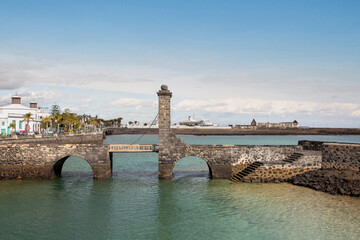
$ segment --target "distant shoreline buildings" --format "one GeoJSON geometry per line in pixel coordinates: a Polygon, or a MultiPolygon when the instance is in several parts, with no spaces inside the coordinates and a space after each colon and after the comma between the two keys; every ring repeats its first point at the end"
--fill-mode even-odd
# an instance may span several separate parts
{"type": "Polygon", "coordinates": [[[253,119],[250,125],[237,125],[233,126],[233,128],[238,129],[260,129],[271,128],[284,129],[295,128],[299,128],[299,123],[295,120],[292,122],[288,122],[270,123],[271,122],[263,123],[259,123],[254,119],[253,119]]]}
{"type": "Polygon", "coordinates": [[[29,124],[30,129],[28,130],[31,132],[40,132],[41,128],[41,120],[47,116],[49,116],[49,114],[39,109],[36,102],[30,102],[29,107],[25,106],[21,104],[21,97],[16,95],[11,97],[11,104],[0,107],[0,123],[1,135],[5,135],[10,134],[15,131],[20,131],[25,130],[26,126],[26,122],[23,116],[28,113],[31,113],[31,118],[29,124]],[[16,126],[15,130],[10,128],[10,124],[14,122],[16,126]]]}
{"type": "MultiPolygon", "coordinates": [[[[189,115],[188,119],[182,121],[177,124],[171,125],[171,128],[184,129],[188,128],[205,129],[249,129],[253,130],[260,129],[295,129],[299,128],[299,123],[295,120],[291,122],[282,122],[274,123],[268,122],[264,123],[258,122],[254,119],[252,121],[249,125],[237,125],[219,126],[207,120],[197,120],[190,116],[189,115]]],[[[144,124],[137,123],[127,124],[123,127],[128,128],[158,128],[157,121],[154,125],[150,126],[148,124],[144,124]]]]}

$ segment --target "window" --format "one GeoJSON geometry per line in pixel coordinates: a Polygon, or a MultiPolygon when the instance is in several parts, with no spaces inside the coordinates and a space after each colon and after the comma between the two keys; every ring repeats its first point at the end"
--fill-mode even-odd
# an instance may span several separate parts
{"type": "Polygon", "coordinates": [[[19,129],[22,129],[22,121],[19,121],[19,129]]]}
{"type": "Polygon", "coordinates": [[[2,126],[5,126],[5,122],[2,122],[2,126]]]}

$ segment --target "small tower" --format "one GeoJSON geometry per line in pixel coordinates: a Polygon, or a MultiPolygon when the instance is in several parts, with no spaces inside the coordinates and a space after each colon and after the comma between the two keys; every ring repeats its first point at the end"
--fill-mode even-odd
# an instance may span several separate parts
{"type": "Polygon", "coordinates": [[[21,104],[21,97],[16,95],[14,96],[12,96],[12,104],[21,104]]]}
{"type": "Polygon", "coordinates": [[[168,86],[166,85],[162,85],[161,88],[162,89],[157,92],[157,94],[159,98],[159,117],[158,115],[159,123],[159,134],[163,133],[166,134],[170,133],[170,126],[171,122],[170,111],[170,98],[172,97],[172,93],[168,90],[168,86]]]}
{"type": "Polygon", "coordinates": [[[251,123],[251,126],[256,126],[256,122],[254,118],[251,123]]]}
{"type": "Polygon", "coordinates": [[[35,102],[30,102],[30,108],[38,109],[37,108],[37,103],[35,102]]]}

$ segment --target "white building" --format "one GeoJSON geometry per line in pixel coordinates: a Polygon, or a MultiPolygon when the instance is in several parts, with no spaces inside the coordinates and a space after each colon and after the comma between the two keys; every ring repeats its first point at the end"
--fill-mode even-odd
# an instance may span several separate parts
{"type": "Polygon", "coordinates": [[[26,121],[23,116],[28,113],[31,113],[31,119],[29,123],[30,131],[36,132],[40,132],[41,128],[41,119],[45,117],[51,115],[47,113],[38,109],[36,102],[31,102],[29,108],[21,104],[21,96],[14,96],[10,99],[12,100],[11,104],[0,107],[0,123],[1,135],[9,134],[15,130],[9,127],[10,123],[15,122],[16,126],[16,131],[25,130],[26,126],[26,121]]]}

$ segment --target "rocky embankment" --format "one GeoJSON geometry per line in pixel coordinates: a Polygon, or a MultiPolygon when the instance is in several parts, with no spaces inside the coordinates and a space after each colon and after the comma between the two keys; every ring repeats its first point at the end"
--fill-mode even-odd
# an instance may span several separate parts
{"type": "Polygon", "coordinates": [[[347,170],[327,169],[320,169],[317,170],[298,175],[288,180],[291,184],[292,183],[296,185],[308,187],[320,191],[325,192],[336,195],[347,195],[356,197],[360,197],[360,172],[358,171],[347,170]]]}

